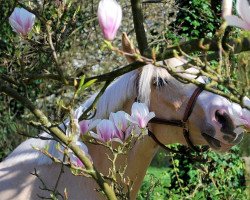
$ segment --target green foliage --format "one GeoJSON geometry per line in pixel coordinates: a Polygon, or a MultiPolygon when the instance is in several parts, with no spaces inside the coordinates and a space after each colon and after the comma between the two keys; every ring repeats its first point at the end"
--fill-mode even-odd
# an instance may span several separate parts
{"type": "Polygon", "coordinates": [[[247,199],[244,172],[244,162],[239,156],[239,147],[234,147],[230,153],[220,154],[210,151],[208,153],[204,153],[204,158],[208,158],[209,162],[203,162],[193,161],[189,158],[185,157],[182,155],[172,155],[170,164],[167,168],[159,167],[150,167],[145,178],[138,196],[138,200],[145,199],[155,199],[159,200],[167,199],[171,200],[184,199],[195,199],[193,200],[205,199],[222,200],[226,199],[243,200],[247,199]]]}
{"type": "Polygon", "coordinates": [[[177,1],[179,4],[180,10],[177,15],[177,19],[172,25],[176,32],[183,37],[188,38],[209,37],[213,36],[215,32],[218,28],[219,27],[221,22],[220,13],[220,1],[215,7],[211,5],[209,1],[205,0],[180,0],[182,1],[177,1]]]}
{"type": "MultiPolygon", "coordinates": [[[[11,56],[15,48],[13,44],[12,43],[14,38],[14,34],[8,22],[8,16],[10,16],[11,12],[12,12],[15,1],[14,0],[11,0],[7,1],[0,1],[1,6],[0,11],[0,50],[1,48],[0,54],[0,58],[4,56],[11,56]]],[[[3,63],[0,63],[0,67],[1,65],[3,63]]]]}
{"type": "Polygon", "coordinates": [[[0,101],[0,161],[13,150],[13,148],[17,146],[20,142],[22,138],[23,137],[17,134],[16,133],[16,124],[13,120],[13,117],[9,114],[12,113],[7,111],[0,101]]]}

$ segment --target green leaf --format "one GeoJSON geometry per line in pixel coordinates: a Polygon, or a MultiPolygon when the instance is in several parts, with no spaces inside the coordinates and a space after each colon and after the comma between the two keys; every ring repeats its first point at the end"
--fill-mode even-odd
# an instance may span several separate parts
{"type": "Polygon", "coordinates": [[[85,77],[87,76],[83,75],[80,80],[79,87],[77,88],[81,88],[85,81],[85,77]]]}
{"type": "Polygon", "coordinates": [[[77,94],[84,91],[85,89],[89,87],[94,83],[98,80],[97,79],[93,79],[91,80],[80,86],[80,84],[78,89],[77,91],[77,94]]]}

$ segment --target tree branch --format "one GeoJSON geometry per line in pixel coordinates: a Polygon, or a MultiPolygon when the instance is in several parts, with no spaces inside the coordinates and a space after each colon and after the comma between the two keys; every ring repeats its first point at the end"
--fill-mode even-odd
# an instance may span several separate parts
{"type": "Polygon", "coordinates": [[[143,23],[144,21],[143,17],[142,4],[141,0],[131,0],[131,4],[133,17],[134,27],[136,33],[136,37],[138,45],[141,55],[144,55],[146,50],[148,50],[148,44],[146,34],[143,23]]]}
{"type": "MultiPolygon", "coordinates": [[[[85,81],[86,82],[87,82],[94,79],[98,80],[95,82],[102,82],[107,81],[114,80],[114,78],[118,77],[124,74],[139,68],[147,64],[146,62],[137,61],[118,69],[111,72],[96,76],[86,78],[85,81]]],[[[35,75],[31,75],[29,76],[24,80],[22,80],[26,83],[28,83],[35,80],[47,79],[50,80],[61,81],[61,79],[59,75],[49,74],[39,74],[35,75]]],[[[74,83],[74,79],[72,78],[67,78],[68,83],[69,85],[73,85],[74,83]]],[[[79,73],[76,77],[80,77],[85,74],[83,73],[79,73]]],[[[80,81],[80,78],[76,78],[77,81],[80,81]]]]}
{"type": "MultiPolygon", "coordinates": [[[[202,39],[197,39],[182,43],[183,44],[167,47],[164,42],[164,44],[162,44],[162,47],[157,55],[157,60],[159,61],[174,57],[175,57],[175,55],[174,51],[179,51],[179,49],[188,54],[191,53],[199,51],[205,51],[203,50],[210,51],[219,51],[218,44],[218,40],[217,38],[209,39],[204,38],[202,39]]],[[[250,38],[244,37],[246,38],[238,39],[233,39],[228,41],[227,45],[233,48],[232,54],[233,53],[235,54],[246,51],[250,51],[250,38]]]]}

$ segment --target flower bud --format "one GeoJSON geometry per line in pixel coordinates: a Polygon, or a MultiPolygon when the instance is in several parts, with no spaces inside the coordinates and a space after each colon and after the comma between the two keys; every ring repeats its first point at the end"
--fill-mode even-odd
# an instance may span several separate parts
{"type": "Polygon", "coordinates": [[[98,11],[98,20],[105,39],[108,40],[112,41],[115,38],[117,31],[121,24],[122,16],[122,11],[121,6],[115,1],[117,0],[102,0],[99,2],[98,11]]]}
{"type": "Polygon", "coordinates": [[[25,36],[31,31],[35,21],[35,15],[26,10],[22,8],[15,8],[13,12],[9,18],[9,22],[14,32],[21,34],[23,36],[25,36]]]}

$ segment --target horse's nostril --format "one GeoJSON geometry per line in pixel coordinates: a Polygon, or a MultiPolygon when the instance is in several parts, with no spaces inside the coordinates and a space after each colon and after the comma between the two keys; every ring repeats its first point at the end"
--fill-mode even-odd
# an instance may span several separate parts
{"type": "Polygon", "coordinates": [[[234,124],[231,118],[228,113],[224,110],[217,110],[215,113],[215,118],[218,123],[221,124],[221,131],[226,134],[236,135],[235,134],[234,132],[233,134],[234,128],[235,130],[234,124]]]}
{"type": "Polygon", "coordinates": [[[228,115],[221,110],[217,110],[215,113],[215,117],[216,121],[218,121],[222,126],[226,124],[228,120],[227,118],[229,117],[227,117],[228,115]]]}

